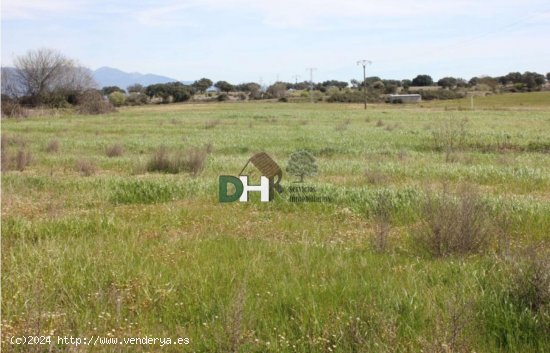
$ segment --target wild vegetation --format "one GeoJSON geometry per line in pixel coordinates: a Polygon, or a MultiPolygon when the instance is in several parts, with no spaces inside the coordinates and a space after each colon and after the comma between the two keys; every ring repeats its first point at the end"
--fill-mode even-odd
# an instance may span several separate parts
{"type": "MultiPolygon", "coordinates": [[[[120,108],[116,114],[78,115],[68,112],[57,116],[2,120],[2,335],[57,335],[121,337],[190,337],[190,346],[120,346],[117,351],[206,352],[542,352],[550,350],[550,286],[549,250],[550,232],[550,100],[547,92],[481,97],[475,102],[479,110],[469,110],[469,101],[429,102],[414,106],[373,104],[366,112],[359,104],[226,103],[153,105],[120,108]],[[300,184],[295,176],[285,173],[281,182],[285,192],[266,204],[253,197],[249,203],[218,203],[218,175],[236,175],[253,153],[266,151],[284,170],[294,152],[314,157],[316,168],[293,173],[306,176],[300,184]],[[312,186],[316,195],[327,197],[331,202],[289,202],[290,186],[312,186]]],[[[34,347],[36,351],[112,352],[114,347],[68,347],[55,344],[48,348],[34,347]]],[[[29,352],[29,346],[14,346],[3,341],[2,351],[29,352]]]]}

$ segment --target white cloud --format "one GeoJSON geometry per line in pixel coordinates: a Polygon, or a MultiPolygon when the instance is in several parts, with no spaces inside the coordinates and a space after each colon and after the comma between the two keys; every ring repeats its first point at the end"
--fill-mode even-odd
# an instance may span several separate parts
{"type": "Polygon", "coordinates": [[[499,11],[517,7],[520,14],[522,11],[529,12],[529,6],[544,4],[539,0],[527,0],[520,3],[514,0],[488,1],[466,0],[447,1],[437,0],[418,0],[414,1],[402,0],[391,1],[367,0],[284,0],[272,1],[250,0],[188,0],[183,2],[158,3],[151,7],[139,11],[135,14],[137,19],[142,23],[152,25],[178,25],[184,22],[175,20],[179,15],[183,15],[190,9],[207,10],[213,12],[225,12],[229,11],[254,13],[265,25],[281,28],[322,28],[334,20],[343,21],[348,20],[359,21],[363,20],[368,21],[378,17],[393,18],[397,19],[409,17],[441,16],[452,15],[487,16],[496,15],[499,11]]]}
{"type": "Polygon", "coordinates": [[[47,1],[35,0],[4,0],[1,5],[2,11],[2,19],[32,19],[37,18],[46,14],[58,14],[79,11],[82,7],[82,2],[74,0],[51,0],[47,1]]]}

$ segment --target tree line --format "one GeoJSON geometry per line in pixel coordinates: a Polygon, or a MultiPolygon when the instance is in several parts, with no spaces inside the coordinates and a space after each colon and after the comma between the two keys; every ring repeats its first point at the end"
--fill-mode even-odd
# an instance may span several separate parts
{"type": "Polygon", "coordinates": [[[184,102],[198,95],[208,95],[210,90],[214,90],[213,99],[222,100],[228,99],[228,94],[234,92],[240,100],[274,98],[285,101],[289,90],[315,91],[328,96],[328,101],[361,101],[360,91],[367,90],[371,101],[383,95],[401,92],[415,92],[414,89],[430,86],[438,86],[442,92],[434,96],[441,99],[448,98],[456,98],[456,94],[449,92],[482,87],[486,90],[497,92],[523,92],[540,90],[546,82],[550,80],[550,72],[545,75],[534,72],[512,72],[502,76],[492,77],[488,76],[474,77],[469,80],[453,77],[444,77],[435,82],[430,75],[421,74],[411,79],[393,80],[372,76],[362,80],[351,79],[350,81],[329,80],[316,83],[305,81],[295,83],[279,81],[265,88],[255,82],[233,84],[223,80],[215,82],[207,78],[202,78],[189,85],[178,82],[161,83],[145,86],[134,84],[125,89],[115,86],[104,87],[99,89],[93,79],[90,70],[82,67],[75,61],[52,49],[39,49],[30,51],[14,60],[14,68],[2,68],[2,103],[8,107],[15,104],[32,107],[41,106],[58,107],[77,106],[86,113],[99,113],[110,110],[109,106],[136,105],[151,103],[161,103],[184,102]]]}

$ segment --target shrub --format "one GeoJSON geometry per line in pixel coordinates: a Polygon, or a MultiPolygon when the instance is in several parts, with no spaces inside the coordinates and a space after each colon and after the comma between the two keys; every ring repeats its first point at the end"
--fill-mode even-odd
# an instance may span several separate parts
{"type": "Polygon", "coordinates": [[[121,156],[124,152],[124,149],[122,145],[117,143],[118,144],[111,145],[106,147],[105,152],[107,156],[112,158],[113,157],[121,156]]]}
{"type": "Polygon", "coordinates": [[[32,162],[32,154],[26,147],[26,142],[23,138],[16,136],[11,136],[6,134],[2,134],[1,143],[1,170],[6,171],[13,170],[24,171],[28,165],[32,162]],[[18,147],[15,154],[11,153],[11,147],[16,146],[18,147]]]}
{"type": "Polygon", "coordinates": [[[195,148],[184,151],[179,151],[171,154],[165,146],[161,146],[152,155],[146,166],[146,170],[150,172],[160,172],[176,174],[182,172],[188,172],[195,176],[199,174],[203,170],[207,156],[207,151],[204,149],[199,149],[195,148]]]}
{"type": "Polygon", "coordinates": [[[468,132],[467,127],[467,120],[463,119],[458,121],[450,119],[445,121],[439,126],[437,130],[433,131],[433,137],[434,149],[437,151],[441,151],[445,152],[446,162],[451,161],[451,154],[459,149],[463,149],[466,143],[467,136],[468,132]]]}
{"type": "Polygon", "coordinates": [[[89,160],[85,159],[78,159],[75,163],[75,171],[79,172],[81,175],[86,176],[90,176],[96,173],[96,167],[94,163],[89,160]]]}
{"type": "Polygon", "coordinates": [[[225,93],[222,93],[217,96],[217,100],[221,102],[221,101],[225,101],[229,100],[229,96],[225,93]]]}
{"type": "Polygon", "coordinates": [[[544,245],[539,247],[531,247],[522,253],[515,256],[512,260],[512,264],[511,285],[508,292],[516,304],[523,308],[527,308],[532,311],[536,312],[550,308],[550,251],[544,245]]]}
{"type": "Polygon", "coordinates": [[[178,165],[180,165],[182,170],[190,173],[194,176],[196,176],[204,169],[205,163],[207,156],[207,152],[202,149],[193,148],[187,151],[183,156],[179,156],[178,165]]]}
{"type": "Polygon", "coordinates": [[[50,140],[45,148],[45,151],[49,153],[57,153],[59,150],[60,143],[59,142],[57,139],[52,139],[54,140],[50,140]]]}
{"type": "Polygon", "coordinates": [[[110,102],[104,100],[100,93],[95,90],[89,90],[78,96],[77,101],[77,111],[81,114],[103,114],[112,112],[115,110],[113,106],[110,102]]]}
{"type": "Polygon", "coordinates": [[[437,195],[429,191],[421,205],[421,223],[413,236],[420,247],[426,250],[433,256],[440,257],[456,254],[467,254],[476,253],[486,248],[489,244],[490,225],[489,221],[490,217],[488,208],[482,201],[477,191],[463,187],[459,194],[455,196],[451,195],[446,188],[441,195],[437,195]]]}
{"type": "Polygon", "coordinates": [[[12,117],[19,118],[26,117],[28,114],[27,110],[24,108],[17,102],[10,99],[5,99],[3,95],[1,103],[1,116],[4,117],[12,117]]]}
{"type": "Polygon", "coordinates": [[[160,146],[152,155],[147,163],[146,168],[147,171],[152,172],[158,171],[163,172],[172,173],[176,173],[179,171],[172,171],[172,164],[170,160],[169,152],[165,146],[160,146]]]}
{"type": "Polygon", "coordinates": [[[126,104],[129,105],[133,106],[138,105],[143,105],[148,103],[148,98],[144,93],[140,93],[132,92],[126,98],[126,104]]]}
{"type": "Polygon", "coordinates": [[[32,160],[32,156],[31,152],[25,149],[21,148],[20,148],[12,158],[8,165],[13,165],[14,169],[20,171],[24,171],[26,167],[30,164],[32,160]]]}
{"type": "Polygon", "coordinates": [[[108,95],[109,102],[115,106],[115,107],[119,107],[125,104],[126,99],[126,95],[123,93],[119,91],[114,91],[108,95]]]}

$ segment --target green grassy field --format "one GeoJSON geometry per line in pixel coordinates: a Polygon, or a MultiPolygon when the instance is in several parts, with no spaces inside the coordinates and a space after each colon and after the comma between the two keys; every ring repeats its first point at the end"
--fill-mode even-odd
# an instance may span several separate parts
{"type": "MultiPolygon", "coordinates": [[[[544,266],[550,238],[550,101],[547,96],[526,96],[525,109],[534,98],[533,110],[516,109],[516,100],[506,109],[471,111],[446,111],[433,102],[429,108],[378,105],[366,112],[361,105],[268,103],[189,104],[127,108],[106,116],[67,115],[2,121],[3,151],[17,159],[17,151],[31,151],[33,161],[22,171],[2,171],[2,351],[141,352],[541,352],[550,350],[550,283],[544,266]],[[217,196],[219,174],[236,175],[254,152],[267,151],[283,169],[292,151],[307,149],[317,158],[319,173],[305,182],[333,200],[326,203],[291,203],[284,194],[269,203],[258,202],[219,204],[217,196]],[[470,205],[461,199],[470,192],[484,219],[449,206],[449,215],[464,218],[482,230],[483,244],[475,251],[451,251],[442,256],[430,252],[421,235],[430,221],[424,210],[427,199],[442,197],[451,204],[470,205]],[[5,340],[19,335],[57,335],[119,337],[189,337],[189,345],[145,346],[15,346],[5,340]],[[146,172],[144,166],[161,144],[173,152],[209,146],[204,170],[197,175],[146,172]],[[120,156],[107,157],[106,148],[117,143],[125,149],[120,156]]],[[[282,184],[288,190],[296,178],[285,173],[282,184]]]]}

